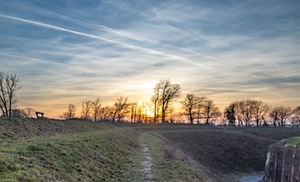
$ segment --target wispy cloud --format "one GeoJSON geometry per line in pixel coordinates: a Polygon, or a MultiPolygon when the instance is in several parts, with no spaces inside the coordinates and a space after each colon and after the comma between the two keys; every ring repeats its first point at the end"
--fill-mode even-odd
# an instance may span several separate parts
{"type": "MultiPolygon", "coordinates": [[[[23,89],[20,93],[20,105],[26,105],[35,104],[42,100],[62,109],[69,103],[80,104],[81,100],[90,99],[99,96],[110,102],[120,95],[129,96],[134,100],[150,98],[155,83],[160,79],[170,78],[172,82],[179,83],[183,89],[183,94],[190,93],[212,97],[222,108],[237,98],[259,98],[264,99],[272,104],[287,102],[294,107],[299,101],[299,73],[300,43],[299,36],[300,20],[297,8],[298,1],[276,1],[272,2],[250,1],[241,3],[230,1],[215,3],[204,1],[98,1],[87,3],[81,1],[71,2],[67,1],[57,2],[1,2],[0,13],[0,25],[4,28],[0,32],[0,59],[1,67],[9,72],[16,73],[21,77],[23,89]],[[42,96],[46,91],[48,96],[42,96]]],[[[54,111],[54,107],[49,110],[54,111]]]]}
{"type": "Polygon", "coordinates": [[[11,19],[19,21],[26,23],[29,23],[35,25],[60,31],[62,31],[78,35],[83,36],[94,39],[96,39],[108,42],[113,44],[117,44],[126,48],[133,49],[135,50],[144,52],[148,54],[152,54],[160,56],[164,56],[170,59],[173,59],[188,62],[196,65],[202,68],[206,68],[206,66],[183,57],[178,56],[162,52],[151,49],[141,47],[125,43],[118,41],[113,40],[98,36],[85,33],[68,29],[61,27],[56,26],[35,21],[31,20],[24,19],[16,17],[0,14],[0,16],[11,19]]]}

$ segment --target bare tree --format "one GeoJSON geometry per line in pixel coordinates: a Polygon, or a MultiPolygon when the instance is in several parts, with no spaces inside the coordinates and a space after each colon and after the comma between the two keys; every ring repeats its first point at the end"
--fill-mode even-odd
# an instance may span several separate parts
{"type": "Polygon", "coordinates": [[[151,103],[147,102],[142,102],[142,104],[140,106],[142,114],[141,116],[141,120],[145,122],[146,123],[148,123],[152,121],[153,117],[152,118],[151,114],[153,110],[152,105],[151,107],[151,103]]]}
{"type": "Polygon", "coordinates": [[[204,103],[207,98],[203,96],[202,98],[204,99],[196,105],[196,110],[197,120],[197,124],[200,124],[200,121],[202,113],[201,113],[203,109],[204,105],[204,103]]]}
{"type": "Polygon", "coordinates": [[[153,112],[154,110],[153,122],[156,123],[158,118],[160,99],[160,92],[161,86],[160,84],[156,84],[156,85],[154,89],[154,94],[151,99],[152,103],[153,101],[154,107],[153,112]]]}
{"type": "Polygon", "coordinates": [[[227,120],[228,120],[228,124],[232,126],[236,126],[236,109],[237,107],[236,102],[231,103],[226,109],[225,107],[225,110],[224,115],[227,120]]]}
{"type": "Polygon", "coordinates": [[[206,100],[204,103],[203,109],[203,113],[205,121],[205,124],[209,124],[211,119],[212,120],[213,120],[221,115],[221,113],[219,111],[218,107],[216,107],[212,100],[206,100]]]}
{"type": "Polygon", "coordinates": [[[282,127],[284,127],[285,126],[287,121],[292,114],[292,109],[289,107],[279,106],[281,107],[277,107],[278,112],[278,116],[281,128],[282,127]]]}
{"type": "Polygon", "coordinates": [[[74,104],[69,104],[68,111],[63,113],[62,118],[64,118],[66,120],[71,119],[75,117],[76,107],[74,104]]]}
{"type": "Polygon", "coordinates": [[[135,122],[136,121],[137,109],[137,103],[136,102],[128,104],[130,105],[130,109],[131,113],[130,122],[135,122]]]}
{"type": "Polygon", "coordinates": [[[21,109],[12,109],[12,113],[11,117],[20,118],[24,117],[24,116],[21,109]]]}
{"type": "MultiPolygon", "coordinates": [[[[173,99],[178,97],[180,94],[181,87],[177,84],[171,84],[170,80],[168,79],[166,80],[160,80],[156,85],[154,91],[154,95],[152,98],[152,102],[153,100],[157,102],[161,105],[161,112],[162,122],[165,122],[166,114],[169,104],[173,99]]],[[[156,109],[158,106],[154,103],[156,108],[154,110],[154,120],[156,123],[156,109]]]]}
{"type": "Polygon", "coordinates": [[[252,102],[253,116],[255,120],[257,128],[259,126],[261,126],[261,121],[264,120],[265,115],[267,114],[270,108],[267,104],[261,101],[253,100],[252,102]]]}
{"type": "Polygon", "coordinates": [[[244,122],[246,126],[246,127],[251,125],[251,120],[253,117],[253,100],[247,99],[248,100],[243,100],[239,102],[239,105],[244,118],[244,122]]]}
{"type": "Polygon", "coordinates": [[[21,110],[23,116],[27,118],[33,117],[35,114],[35,110],[32,108],[27,107],[27,108],[21,110]]]}
{"type": "Polygon", "coordinates": [[[300,124],[300,106],[299,106],[297,107],[293,110],[293,115],[292,120],[293,124],[297,126],[298,128],[300,124]]]}
{"type": "Polygon", "coordinates": [[[168,108],[169,104],[174,98],[179,97],[181,88],[180,87],[178,84],[171,84],[170,80],[164,80],[160,82],[162,87],[161,100],[161,102],[162,122],[165,122],[166,112],[168,108]]]}
{"type": "Polygon", "coordinates": [[[92,111],[93,121],[97,121],[98,117],[99,118],[101,106],[102,104],[102,100],[98,97],[96,100],[91,103],[92,107],[92,111]]]}
{"type": "Polygon", "coordinates": [[[191,124],[193,124],[194,116],[196,114],[199,107],[200,106],[201,106],[200,109],[203,105],[203,102],[205,98],[206,97],[200,97],[196,96],[193,94],[187,94],[185,100],[181,101],[182,106],[183,104],[183,108],[184,110],[186,115],[188,115],[189,119],[191,124]]]}
{"type": "Polygon", "coordinates": [[[238,122],[238,126],[244,125],[246,126],[250,126],[254,121],[256,124],[256,126],[261,126],[263,120],[265,123],[265,117],[270,109],[268,105],[265,103],[261,101],[257,100],[245,99],[247,100],[241,100],[232,102],[225,110],[224,114],[230,124],[235,124],[236,119],[238,122]]]}
{"type": "Polygon", "coordinates": [[[138,106],[136,112],[136,119],[138,123],[144,122],[143,121],[143,108],[140,106],[138,106]]]}
{"type": "Polygon", "coordinates": [[[169,119],[170,123],[174,123],[174,116],[173,118],[174,114],[173,116],[174,112],[174,108],[171,106],[170,106],[167,111],[167,112],[169,115],[169,119]]]}
{"type": "Polygon", "coordinates": [[[21,86],[18,86],[19,82],[19,78],[15,75],[6,75],[2,72],[0,72],[0,108],[2,112],[2,115],[6,117],[11,117],[12,115],[12,111],[14,103],[16,102],[15,97],[15,92],[21,88],[21,86]]]}
{"type": "Polygon", "coordinates": [[[272,109],[269,114],[273,121],[273,126],[276,127],[277,125],[277,123],[279,119],[279,111],[278,107],[276,107],[272,109]]]}
{"type": "Polygon", "coordinates": [[[235,111],[234,109],[235,113],[236,119],[238,122],[238,124],[236,125],[240,126],[244,125],[244,117],[243,113],[241,109],[241,101],[235,101],[231,104],[235,106],[235,111]]]}
{"type": "Polygon", "coordinates": [[[82,111],[81,115],[82,114],[81,118],[86,120],[89,119],[90,119],[90,115],[93,108],[93,104],[92,101],[86,100],[88,101],[82,101],[82,111]]]}
{"type": "Polygon", "coordinates": [[[118,99],[117,97],[117,101],[114,103],[115,111],[113,117],[113,121],[115,121],[117,117],[117,122],[118,121],[121,121],[123,117],[124,118],[128,112],[129,103],[128,102],[128,98],[119,97],[118,99]]]}
{"type": "Polygon", "coordinates": [[[101,107],[100,111],[100,115],[99,116],[101,121],[111,121],[113,117],[114,111],[115,111],[114,107],[106,106],[105,107],[101,107]]]}

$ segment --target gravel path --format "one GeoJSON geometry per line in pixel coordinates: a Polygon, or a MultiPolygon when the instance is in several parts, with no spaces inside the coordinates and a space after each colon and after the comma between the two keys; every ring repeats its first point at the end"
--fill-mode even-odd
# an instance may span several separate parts
{"type": "Polygon", "coordinates": [[[151,182],[155,180],[153,180],[152,167],[152,158],[150,154],[150,151],[148,145],[144,144],[142,144],[142,149],[143,147],[142,151],[143,153],[142,155],[143,161],[141,165],[142,168],[141,171],[144,176],[144,180],[148,182],[151,182]]]}

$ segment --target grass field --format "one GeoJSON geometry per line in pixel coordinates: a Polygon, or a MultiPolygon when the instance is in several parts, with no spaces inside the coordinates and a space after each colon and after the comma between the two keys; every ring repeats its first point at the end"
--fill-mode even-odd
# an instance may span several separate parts
{"type": "Polygon", "coordinates": [[[0,162],[0,181],[96,181],[118,181],[118,179],[123,179],[128,178],[126,172],[133,161],[135,156],[135,152],[138,147],[137,133],[131,129],[121,129],[106,123],[95,123],[79,121],[58,121],[46,120],[42,121],[38,120],[29,120],[25,121],[16,120],[12,121],[4,120],[1,124],[1,142],[0,153],[1,157],[0,162]]]}
{"type": "Polygon", "coordinates": [[[166,124],[141,124],[119,123],[98,123],[74,120],[69,121],[28,119],[1,119],[0,120],[0,181],[145,181],[145,177],[141,169],[141,164],[144,159],[142,146],[148,145],[152,157],[151,172],[154,181],[232,181],[231,176],[251,173],[263,170],[267,152],[268,146],[282,139],[300,135],[300,130],[296,128],[227,128],[202,125],[166,124]]]}
{"type": "Polygon", "coordinates": [[[215,174],[220,177],[221,181],[231,181],[226,177],[231,175],[248,174],[263,171],[268,151],[268,146],[279,141],[279,140],[296,136],[300,136],[300,130],[297,128],[205,128],[207,129],[191,130],[172,131],[172,130],[159,131],[160,135],[167,139],[198,162],[202,164],[215,174]]]}

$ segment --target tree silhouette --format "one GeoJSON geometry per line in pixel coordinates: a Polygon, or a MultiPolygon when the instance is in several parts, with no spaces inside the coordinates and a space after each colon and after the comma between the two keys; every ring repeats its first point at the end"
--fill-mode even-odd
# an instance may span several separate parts
{"type": "Polygon", "coordinates": [[[212,120],[215,119],[221,115],[221,113],[219,111],[218,107],[216,107],[212,100],[206,100],[204,103],[203,109],[203,113],[205,121],[205,124],[209,124],[211,119],[212,120]]]}
{"type": "Polygon", "coordinates": [[[159,112],[160,96],[160,92],[161,86],[160,84],[156,84],[156,85],[154,89],[154,94],[151,98],[152,103],[153,101],[154,106],[153,111],[154,111],[153,122],[156,123],[158,118],[159,112]]]}
{"type": "Polygon", "coordinates": [[[104,106],[106,107],[101,107],[100,112],[100,116],[99,114],[100,120],[101,121],[108,121],[112,120],[115,109],[114,107],[108,106],[104,106]]]}
{"type": "MultiPolygon", "coordinates": [[[[194,116],[197,112],[199,107],[200,109],[203,105],[203,102],[205,98],[206,97],[198,97],[193,94],[187,94],[185,100],[181,101],[182,106],[183,104],[183,108],[184,110],[186,115],[188,115],[189,119],[191,124],[193,124],[194,116]]],[[[200,115],[199,113],[198,115],[200,115]]],[[[200,111],[199,112],[200,114],[200,111]]]]}
{"type": "Polygon", "coordinates": [[[276,127],[277,126],[277,122],[279,119],[278,114],[279,116],[279,109],[275,107],[275,108],[272,109],[269,114],[273,121],[273,126],[276,127]]]}
{"type": "Polygon", "coordinates": [[[137,110],[137,103],[136,102],[128,104],[130,105],[130,110],[131,114],[130,118],[130,122],[136,122],[137,110]]]}
{"type": "Polygon", "coordinates": [[[88,100],[84,101],[82,101],[82,113],[81,118],[86,120],[90,119],[90,115],[93,108],[92,101],[88,100]]]}
{"type": "Polygon", "coordinates": [[[16,102],[15,97],[15,92],[21,88],[21,86],[18,86],[19,82],[19,80],[17,76],[15,75],[11,75],[7,74],[6,76],[3,72],[0,72],[0,108],[4,117],[11,117],[12,115],[12,111],[13,107],[16,102]]]}
{"type": "Polygon", "coordinates": [[[121,121],[121,119],[125,117],[125,116],[128,112],[129,102],[128,104],[128,99],[127,97],[123,98],[124,97],[119,97],[118,99],[117,97],[117,101],[114,103],[115,111],[113,116],[113,120],[114,122],[117,118],[117,121],[121,121]]]}
{"type": "Polygon", "coordinates": [[[238,121],[238,126],[244,125],[246,126],[250,126],[254,121],[257,127],[262,125],[263,120],[265,125],[265,118],[270,109],[270,108],[267,103],[265,103],[259,100],[245,99],[247,100],[240,100],[232,102],[225,110],[225,115],[231,125],[236,120],[238,121]]]}
{"type": "Polygon", "coordinates": [[[75,117],[76,107],[74,104],[69,104],[68,109],[68,111],[63,113],[62,118],[64,118],[66,120],[71,119],[75,117]]]}
{"type": "Polygon", "coordinates": [[[265,116],[268,112],[270,108],[267,104],[261,101],[253,100],[252,102],[253,116],[256,123],[256,127],[261,126],[261,122],[264,118],[265,116]]]}
{"type": "MultiPolygon", "coordinates": [[[[172,100],[180,95],[180,91],[181,89],[179,85],[177,84],[171,84],[170,80],[168,79],[166,80],[160,80],[156,85],[154,91],[154,96],[152,97],[160,106],[161,104],[161,112],[162,122],[165,122],[166,112],[168,108],[169,104],[172,100]]],[[[156,105],[155,104],[154,113],[154,122],[156,122],[157,113],[156,110],[158,106],[156,105]]],[[[152,100],[153,102],[153,99],[152,100]]]]}
{"type": "Polygon", "coordinates": [[[281,107],[277,107],[273,109],[277,110],[278,114],[277,115],[279,123],[280,126],[283,127],[284,127],[287,121],[292,114],[292,109],[290,107],[280,106],[281,107]]]}
{"type": "Polygon", "coordinates": [[[101,106],[102,104],[101,105],[102,100],[98,97],[96,100],[91,103],[92,107],[93,121],[97,121],[98,117],[99,118],[101,106]]]}
{"type": "Polygon", "coordinates": [[[228,121],[229,125],[234,126],[236,125],[236,104],[233,103],[231,104],[226,108],[225,107],[225,111],[224,114],[226,118],[228,121]]]}
{"type": "Polygon", "coordinates": [[[27,107],[27,108],[21,110],[23,116],[27,118],[33,117],[35,114],[35,110],[32,108],[27,107]]]}
{"type": "Polygon", "coordinates": [[[300,124],[300,106],[299,106],[297,107],[293,110],[293,115],[292,120],[293,124],[297,126],[298,128],[300,124]]]}

